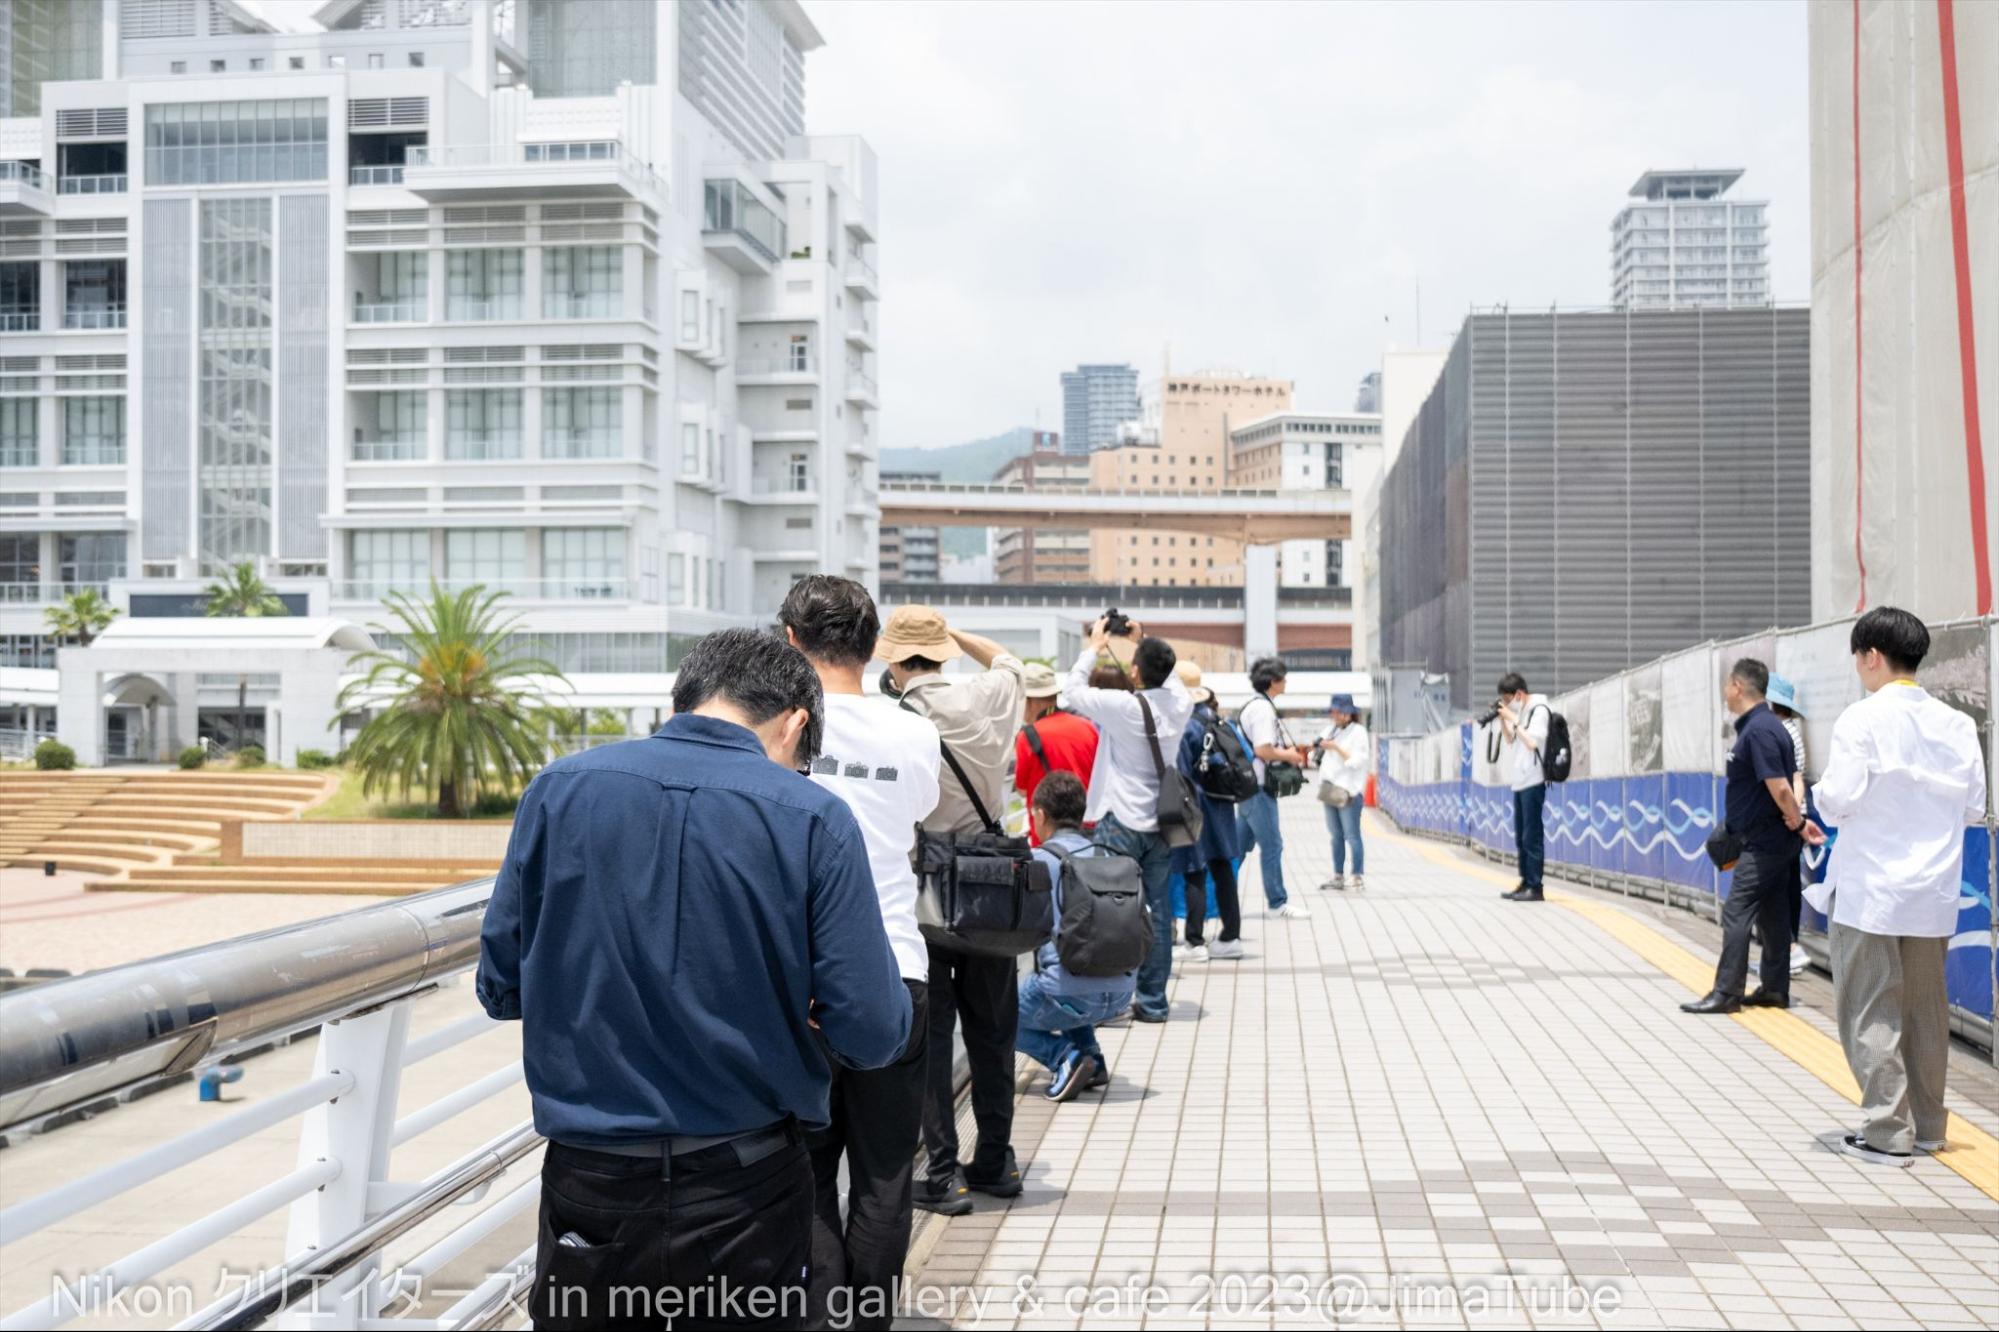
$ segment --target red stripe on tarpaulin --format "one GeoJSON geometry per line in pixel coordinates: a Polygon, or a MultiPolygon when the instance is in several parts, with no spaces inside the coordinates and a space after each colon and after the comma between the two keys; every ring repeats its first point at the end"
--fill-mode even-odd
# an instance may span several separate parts
{"type": "Polygon", "coordinates": [[[1942,73],[1942,89],[1954,265],[1959,349],[1972,542],[1974,556],[1977,615],[1989,615],[1992,609],[1992,582],[1988,543],[1982,437],[1978,397],[1968,229],[1954,25],[1954,0],[1936,0],[1942,73]]]}
{"type": "Polygon", "coordinates": [[[1862,318],[1862,214],[1861,210],[1860,95],[1861,48],[1860,39],[1860,0],[1852,0],[1852,68],[1851,83],[1854,265],[1854,328],[1855,367],[1854,382],[1855,404],[1855,536],[1854,547],[1859,589],[1856,612],[1867,608],[1866,573],[1862,533],[1864,507],[1863,484],[1864,479],[1862,362],[1863,356],[1862,318]]]}

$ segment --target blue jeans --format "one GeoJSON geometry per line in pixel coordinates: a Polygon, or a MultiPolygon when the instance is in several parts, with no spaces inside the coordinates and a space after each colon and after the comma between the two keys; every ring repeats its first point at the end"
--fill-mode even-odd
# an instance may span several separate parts
{"type": "Polygon", "coordinates": [[[1056,1069],[1072,1049],[1102,1060],[1102,1052],[1096,1036],[1095,1026],[1120,1014],[1132,1001],[1132,990],[1116,989],[1078,995],[1051,994],[1046,974],[1037,972],[1025,976],[1019,982],[1016,1048],[1051,1070],[1056,1069]]]}
{"type": "Polygon", "coordinates": [[[1245,856],[1253,847],[1259,851],[1262,882],[1268,908],[1279,909],[1289,901],[1283,878],[1283,844],[1277,800],[1266,792],[1260,791],[1238,806],[1242,823],[1247,825],[1244,832],[1243,849],[1245,856]]]}
{"type": "Polygon", "coordinates": [[[1138,970],[1135,1007],[1148,1016],[1161,1018],[1167,1014],[1166,984],[1171,970],[1174,918],[1170,894],[1171,852],[1157,831],[1143,832],[1128,829],[1109,813],[1096,825],[1092,841],[1109,851],[1130,857],[1139,863],[1145,890],[1145,899],[1154,923],[1154,940],[1146,958],[1138,970]]]}
{"type": "Polygon", "coordinates": [[[1352,852],[1353,872],[1356,876],[1364,875],[1364,846],[1361,830],[1361,822],[1363,803],[1361,796],[1355,796],[1343,807],[1324,806],[1325,818],[1330,833],[1333,865],[1336,874],[1345,874],[1346,852],[1350,844],[1352,852]]]}
{"type": "Polygon", "coordinates": [[[1513,792],[1514,820],[1518,865],[1522,887],[1537,889],[1543,887],[1544,845],[1544,814],[1546,795],[1545,783],[1513,792]]]}

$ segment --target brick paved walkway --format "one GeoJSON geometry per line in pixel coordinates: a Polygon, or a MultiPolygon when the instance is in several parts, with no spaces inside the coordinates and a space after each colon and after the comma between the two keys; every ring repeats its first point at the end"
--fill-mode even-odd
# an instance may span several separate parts
{"type": "MultiPolygon", "coordinates": [[[[1938,1160],[1902,1172],[1864,1166],[1829,1149],[1856,1112],[1796,1051],[1823,1051],[1824,1015],[1761,1013],[1750,1023],[1680,1014],[1689,987],[1661,969],[1660,948],[1680,948],[1615,899],[1593,894],[1577,910],[1498,901],[1494,869],[1449,849],[1397,836],[1369,813],[1369,891],[1359,898],[1313,891],[1331,869],[1317,804],[1297,799],[1287,808],[1287,869],[1313,920],[1265,918],[1253,866],[1244,879],[1246,961],[1178,966],[1169,1024],[1106,1029],[1114,1080],[1109,1092],[1057,1107],[1042,1100],[1040,1077],[1022,1099],[1014,1138],[1029,1181],[1023,1197],[947,1222],[924,1260],[907,1326],[1599,1325],[1610,1326],[1999,1326],[1999,1202],[1938,1160]]],[[[1988,1151],[1999,1117],[1953,1093],[1974,1154],[1988,1151]]]]}

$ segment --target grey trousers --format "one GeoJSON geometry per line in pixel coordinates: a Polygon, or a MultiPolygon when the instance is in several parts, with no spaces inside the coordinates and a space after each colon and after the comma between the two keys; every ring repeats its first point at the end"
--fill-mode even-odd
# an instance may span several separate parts
{"type": "Polygon", "coordinates": [[[1877,935],[1834,923],[1830,935],[1837,1022],[1847,1061],[1860,1089],[1865,1143],[1883,1151],[1910,1153],[1915,1141],[1940,1141],[1945,1137],[1946,1113],[1944,1102],[1949,1038],[1945,984],[1946,938],[1877,935]]]}

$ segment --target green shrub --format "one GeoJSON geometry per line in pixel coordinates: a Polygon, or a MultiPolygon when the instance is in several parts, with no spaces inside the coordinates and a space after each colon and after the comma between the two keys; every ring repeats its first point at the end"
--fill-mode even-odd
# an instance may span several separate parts
{"type": "Polygon", "coordinates": [[[76,766],[76,755],[72,748],[54,739],[46,739],[38,744],[34,752],[34,760],[36,769],[46,771],[62,771],[73,770],[76,766]]]}
{"type": "Polygon", "coordinates": [[[302,769],[314,770],[330,768],[336,765],[336,757],[323,751],[312,749],[300,749],[296,757],[296,765],[302,769]]]}
{"type": "Polygon", "coordinates": [[[178,767],[183,770],[194,770],[202,768],[205,764],[207,757],[207,751],[199,745],[186,747],[178,754],[178,767]]]}
{"type": "Polygon", "coordinates": [[[264,766],[267,762],[265,750],[261,745],[250,744],[241,747],[235,753],[235,765],[240,768],[255,768],[264,766]]]}

